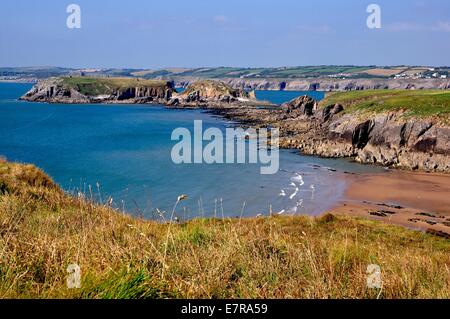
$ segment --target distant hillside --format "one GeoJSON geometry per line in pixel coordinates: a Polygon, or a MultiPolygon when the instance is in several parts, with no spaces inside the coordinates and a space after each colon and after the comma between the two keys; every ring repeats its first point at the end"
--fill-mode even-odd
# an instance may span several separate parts
{"type": "Polygon", "coordinates": [[[6,67],[0,68],[0,79],[12,79],[16,78],[25,79],[40,79],[49,77],[69,75],[75,76],[120,77],[141,77],[150,79],[159,78],[191,78],[214,79],[230,78],[253,79],[290,79],[325,78],[353,79],[390,78],[449,78],[450,67],[402,66],[391,66],[387,67],[377,66],[354,66],[350,65],[342,66],[300,66],[294,67],[260,68],[219,67],[207,68],[173,68],[151,69],[126,69],[104,68],[91,68],[79,69],[52,67],[6,67]]]}
{"type": "Polygon", "coordinates": [[[278,79],[319,78],[352,78],[356,79],[361,78],[388,78],[392,77],[405,78],[415,78],[438,77],[444,76],[448,78],[449,68],[439,68],[417,67],[402,66],[390,67],[366,66],[307,66],[291,67],[269,68],[239,68],[227,67],[207,68],[185,69],[167,69],[140,71],[134,74],[148,78],[163,77],[188,77],[218,79],[221,78],[231,78],[268,79],[274,78],[278,79]]]}

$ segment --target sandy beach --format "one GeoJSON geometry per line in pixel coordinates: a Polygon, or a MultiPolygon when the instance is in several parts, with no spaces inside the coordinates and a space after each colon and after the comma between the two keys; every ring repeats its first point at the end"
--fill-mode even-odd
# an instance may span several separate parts
{"type": "Polygon", "coordinates": [[[349,181],[349,186],[346,192],[346,197],[332,210],[339,214],[367,217],[415,229],[442,232],[450,235],[450,176],[443,174],[412,172],[393,170],[383,174],[370,174],[354,175],[347,177],[349,181]]]}

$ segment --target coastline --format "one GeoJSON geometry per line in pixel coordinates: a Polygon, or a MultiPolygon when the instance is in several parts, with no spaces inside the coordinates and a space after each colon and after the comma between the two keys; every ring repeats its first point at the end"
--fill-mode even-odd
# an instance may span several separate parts
{"type": "Polygon", "coordinates": [[[371,163],[380,164],[387,167],[436,172],[450,172],[450,167],[447,161],[450,131],[446,116],[450,99],[450,93],[444,90],[431,91],[401,90],[389,92],[382,90],[338,93],[318,101],[307,95],[300,96],[273,108],[261,106],[273,106],[257,99],[254,91],[248,92],[243,89],[235,89],[223,82],[208,80],[204,80],[193,83],[181,93],[177,93],[172,81],[121,78],[59,77],[40,81],[19,99],[28,101],[73,104],[99,103],[106,104],[161,104],[169,108],[187,108],[210,109],[226,119],[235,121],[246,127],[260,128],[267,127],[275,127],[279,128],[280,148],[300,149],[304,154],[316,155],[329,158],[352,158],[361,163],[371,163]],[[373,100],[373,105],[367,110],[366,99],[373,100]]]}
{"type": "MultiPolygon", "coordinates": [[[[443,174],[401,170],[391,170],[386,174],[346,174],[345,179],[350,183],[343,199],[330,210],[338,214],[361,216],[407,227],[412,229],[425,230],[432,229],[450,234],[450,200],[446,200],[445,195],[450,193],[450,177],[443,174]]],[[[160,104],[170,109],[200,109],[219,117],[235,126],[252,127],[257,127],[267,120],[274,122],[280,121],[269,111],[238,106],[220,101],[215,101],[223,107],[219,107],[213,103],[206,103],[209,107],[198,105],[199,101],[195,100],[182,106],[177,105],[169,106],[158,101],[144,102],[148,104],[160,104]]],[[[306,106],[316,102],[300,97],[290,103],[295,105],[298,101],[299,106],[287,104],[288,110],[287,114],[295,113],[294,118],[287,121],[289,125],[284,129],[291,130],[290,124],[294,125],[294,119],[307,124],[315,119],[301,115],[302,107],[306,110],[306,106]]],[[[288,149],[299,149],[295,145],[285,144],[279,148],[288,149]]],[[[118,104],[137,104],[136,101],[113,101],[118,104]]],[[[276,115],[284,115],[282,108],[276,115]]],[[[305,155],[313,155],[306,152],[301,152],[305,155]]],[[[308,124],[306,130],[312,127],[308,124]]]]}
{"type": "Polygon", "coordinates": [[[426,231],[432,230],[446,233],[450,238],[450,197],[446,196],[450,193],[450,176],[445,174],[417,172],[412,172],[401,170],[392,170],[384,174],[362,174],[350,175],[345,177],[348,184],[344,199],[337,204],[331,211],[336,214],[368,218],[417,230],[426,231]]]}

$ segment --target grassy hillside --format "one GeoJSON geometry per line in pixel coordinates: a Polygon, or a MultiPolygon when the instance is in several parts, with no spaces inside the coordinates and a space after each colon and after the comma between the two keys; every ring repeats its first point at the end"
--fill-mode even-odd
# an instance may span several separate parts
{"type": "Polygon", "coordinates": [[[48,67],[42,66],[44,67],[0,67],[0,77],[3,76],[19,77],[28,78],[43,78],[59,76],[65,75],[71,72],[71,69],[56,67],[48,67]]]}
{"type": "Polygon", "coordinates": [[[79,92],[87,96],[94,96],[99,95],[110,94],[115,91],[132,87],[136,88],[139,87],[165,87],[167,82],[158,80],[150,80],[135,78],[127,78],[121,77],[111,78],[89,77],[62,77],[62,83],[77,90],[79,92]]]}
{"type": "MultiPolygon", "coordinates": [[[[450,298],[450,241],[426,234],[367,220],[326,215],[320,218],[300,217],[274,217],[223,220],[201,219],[180,223],[160,223],[132,218],[105,206],[99,206],[84,200],[82,193],[77,197],[66,196],[44,173],[32,166],[1,161],[0,167],[0,298],[177,298],[181,297],[220,298],[377,298],[450,298]],[[383,289],[366,288],[366,269],[369,264],[378,264],[382,271],[383,289]],[[66,288],[67,266],[76,263],[81,267],[81,289],[66,288]]],[[[170,212],[164,217],[170,219],[170,212]]]]}
{"type": "Polygon", "coordinates": [[[345,108],[345,112],[351,112],[360,111],[364,112],[377,113],[389,111],[405,111],[407,116],[424,117],[438,117],[444,120],[448,120],[450,116],[450,91],[436,90],[368,90],[366,91],[336,92],[327,94],[326,98],[320,102],[320,106],[324,106],[337,103],[342,104],[345,108]]]}
{"type": "Polygon", "coordinates": [[[207,78],[211,79],[228,78],[237,78],[242,77],[259,79],[264,78],[290,79],[303,78],[328,77],[328,76],[342,78],[388,78],[397,75],[419,75],[423,77],[432,77],[436,72],[439,76],[444,75],[449,76],[450,69],[446,67],[402,66],[379,66],[323,65],[321,66],[300,66],[267,68],[221,67],[181,68],[143,69],[113,69],[109,68],[91,69],[74,69],[50,67],[0,67],[0,76],[8,76],[26,78],[43,78],[59,76],[77,75],[78,76],[82,74],[91,76],[132,77],[156,78],[163,77],[167,78],[180,77],[207,78]]]}
{"type": "Polygon", "coordinates": [[[224,78],[237,78],[241,77],[254,78],[303,78],[327,76],[346,73],[348,77],[351,73],[358,77],[358,76],[371,77],[371,75],[365,73],[365,71],[375,68],[371,66],[366,67],[352,66],[302,66],[300,67],[261,68],[240,68],[230,67],[202,68],[181,70],[176,70],[176,72],[170,69],[157,70],[146,72],[145,77],[150,78],[158,76],[178,76],[215,79],[224,78]]]}
{"type": "Polygon", "coordinates": [[[174,77],[186,77],[215,79],[226,78],[237,78],[241,77],[253,79],[261,79],[265,78],[274,79],[290,79],[313,78],[329,77],[358,79],[359,78],[391,78],[397,75],[401,77],[415,76],[419,76],[423,77],[427,76],[432,77],[435,72],[439,76],[448,74],[448,67],[438,67],[436,68],[408,66],[376,66],[328,65],[320,66],[303,66],[287,67],[265,68],[249,68],[227,67],[203,68],[196,68],[192,69],[186,68],[171,68],[155,70],[141,70],[137,72],[133,72],[132,75],[141,76],[148,78],[154,78],[162,76],[167,78],[174,77]]]}

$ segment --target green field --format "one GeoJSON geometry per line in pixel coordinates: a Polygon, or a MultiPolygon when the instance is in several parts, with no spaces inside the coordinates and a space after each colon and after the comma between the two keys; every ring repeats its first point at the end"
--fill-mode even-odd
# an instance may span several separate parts
{"type": "Polygon", "coordinates": [[[329,214],[317,218],[304,216],[278,216],[242,219],[200,219],[183,222],[171,221],[171,211],[164,214],[166,222],[148,221],[132,217],[106,205],[98,205],[86,199],[90,195],[68,196],[45,174],[31,165],[13,164],[0,159],[0,298],[450,298],[450,240],[424,233],[365,219],[339,217],[329,214]],[[381,267],[382,289],[367,288],[367,267],[373,263],[381,267]],[[80,288],[67,288],[67,267],[72,264],[79,265],[81,272],[80,288]]]}
{"type": "Polygon", "coordinates": [[[43,78],[73,75],[77,74],[81,75],[103,77],[142,77],[150,79],[163,77],[169,79],[180,77],[181,78],[202,78],[206,79],[237,78],[243,77],[253,79],[262,79],[266,78],[277,79],[286,79],[326,77],[330,76],[340,78],[390,78],[396,74],[409,73],[418,73],[424,76],[432,76],[436,72],[440,75],[449,75],[449,67],[437,67],[433,68],[421,66],[379,66],[371,65],[365,66],[343,65],[320,65],[318,66],[263,67],[224,67],[178,68],[142,69],[117,69],[113,68],[97,69],[74,69],[50,67],[36,67],[26,68],[0,67],[0,76],[16,76],[24,78],[43,78]]]}
{"type": "Polygon", "coordinates": [[[149,80],[136,78],[126,78],[122,77],[110,78],[78,77],[63,77],[61,82],[65,85],[73,88],[79,92],[87,96],[93,96],[109,94],[121,89],[142,87],[162,87],[166,86],[166,81],[153,80],[149,80]]]}
{"type": "Polygon", "coordinates": [[[329,93],[324,100],[319,103],[322,107],[328,105],[339,103],[345,107],[345,112],[355,112],[357,111],[371,113],[377,113],[393,111],[405,111],[405,116],[422,117],[437,117],[448,122],[450,115],[450,91],[446,90],[367,90],[365,91],[357,91],[329,93]]]}

